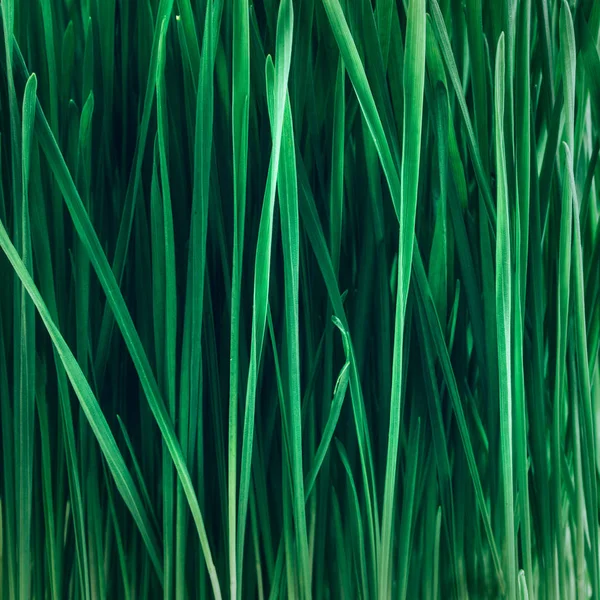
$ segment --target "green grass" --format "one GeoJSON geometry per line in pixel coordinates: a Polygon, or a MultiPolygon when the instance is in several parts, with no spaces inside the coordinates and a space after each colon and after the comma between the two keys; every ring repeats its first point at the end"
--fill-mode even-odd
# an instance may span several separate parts
{"type": "Polygon", "coordinates": [[[600,34],[600,3],[589,0],[460,1],[456,0],[0,0],[0,470],[0,596],[3,600],[249,598],[510,598],[594,598],[600,596],[600,551],[597,426],[600,410],[600,34]]]}

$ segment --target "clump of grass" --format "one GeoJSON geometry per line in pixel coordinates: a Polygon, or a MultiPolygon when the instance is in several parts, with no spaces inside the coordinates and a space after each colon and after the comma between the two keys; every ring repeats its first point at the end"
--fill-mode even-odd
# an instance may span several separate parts
{"type": "Polygon", "coordinates": [[[270,0],[253,4],[245,0],[1,0],[0,97],[0,453],[0,597],[12,600],[175,598],[587,598],[600,596],[596,423],[600,412],[600,205],[597,182],[600,141],[600,3],[553,0],[484,3],[480,0],[270,0]]]}

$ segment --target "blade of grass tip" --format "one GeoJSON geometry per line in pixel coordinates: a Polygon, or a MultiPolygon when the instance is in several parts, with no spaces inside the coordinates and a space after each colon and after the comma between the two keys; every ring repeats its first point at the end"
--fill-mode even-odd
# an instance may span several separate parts
{"type": "Polygon", "coordinates": [[[496,290],[497,330],[500,407],[500,459],[502,466],[502,475],[504,530],[505,572],[508,582],[507,592],[510,599],[516,599],[517,571],[515,536],[513,482],[513,432],[511,332],[511,311],[512,273],[510,237],[509,204],[504,142],[504,117],[505,38],[502,33],[497,44],[495,74],[495,148],[496,160],[498,213],[496,247],[496,290]]]}
{"type": "MultiPolygon", "coordinates": [[[[36,107],[36,135],[56,178],[74,223],[76,231],[83,242],[111,307],[139,376],[140,382],[153,415],[170,452],[188,501],[200,539],[214,594],[217,598],[221,597],[220,587],[196,494],[171,422],[166,411],[155,379],[139,336],[113,273],[66,165],[38,100],[36,107]]],[[[24,76],[28,75],[26,66],[18,45],[15,40],[14,47],[20,73],[24,76]]]]}
{"type": "MultiPolygon", "coordinates": [[[[291,120],[291,109],[288,115],[287,83],[290,71],[293,29],[293,10],[290,0],[284,0],[280,6],[277,23],[276,44],[276,65],[268,56],[266,66],[267,96],[272,125],[272,151],[263,203],[256,251],[250,360],[248,374],[242,445],[242,462],[240,470],[240,488],[238,510],[238,524],[239,528],[237,544],[238,578],[238,593],[241,593],[242,562],[247,511],[254,430],[254,418],[258,373],[262,351],[267,316],[275,194],[278,186],[280,155],[284,149],[286,153],[283,165],[285,172],[281,177],[289,177],[290,161],[295,161],[293,150],[294,141],[291,120]],[[283,147],[284,140],[288,144],[283,147]]],[[[281,180],[278,188],[281,196],[283,190],[281,180]]]]}
{"type": "MultiPolygon", "coordinates": [[[[289,438],[291,449],[292,475],[292,509],[296,533],[296,545],[298,557],[300,582],[300,598],[311,598],[310,564],[307,539],[302,448],[301,393],[299,331],[299,232],[298,187],[296,169],[295,147],[291,108],[288,97],[285,107],[282,143],[282,167],[279,173],[278,182],[284,267],[285,315],[288,368],[288,399],[290,407],[290,433],[289,438]]],[[[286,22],[291,30],[293,15],[291,1],[287,0],[280,5],[280,17],[283,28],[286,22]]],[[[291,56],[291,42],[288,51],[291,56]]]]}
{"type": "MultiPolygon", "coordinates": [[[[165,393],[169,416],[175,423],[176,363],[177,306],[175,248],[173,218],[167,156],[168,122],[165,89],[165,67],[166,57],[165,52],[166,19],[160,25],[160,33],[157,54],[156,85],[157,120],[157,141],[162,197],[162,219],[163,229],[161,233],[163,248],[164,289],[160,290],[164,295],[164,364],[157,366],[165,371],[165,393]]],[[[166,599],[171,597],[174,580],[174,537],[174,479],[173,466],[165,445],[163,456],[163,559],[165,567],[164,593],[166,599]]]]}
{"type": "MultiPolygon", "coordinates": [[[[597,483],[595,475],[596,451],[596,440],[592,404],[587,336],[583,265],[583,249],[580,224],[580,209],[572,165],[572,157],[567,146],[567,172],[573,200],[573,270],[572,274],[575,335],[574,343],[577,369],[578,391],[583,410],[581,415],[583,438],[583,446],[586,450],[583,456],[588,458],[582,462],[586,485],[584,486],[587,515],[595,515],[594,508],[597,504],[597,483]]],[[[598,529],[590,525],[588,529],[591,545],[592,564],[590,577],[593,591],[600,589],[598,554],[598,529]]]]}
{"type": "MultiPolygon", "coordinates": [[[[309,497],[332,440],[343,405],[349,381],[349,371],[350,363],[347,361],[342,368],[335,385],[333,399],[331,403],[329,415],[311,467],[306,476],[305,483],[305,492],[307,499],[309,497]]],[[[341,322],[338,319],[337,327],[342,328],[341,322]]]]}
{"type": "MultiPolygon", "coordinates": [[[[88,373],[89,327],[90,297],[90,269],[89,260],[82,245],[78,243],[75,248],[75,254],[74,259],[76,271],[76,326],[77,334],[76,353],[77,359],[85,375],[88,373]]],[[[76,179],[83,190],[82,197],[85,205],[89,210],[91,179],[92,124],[92,117],[94,109],[94,96],[91,90],[82,110],[79,126],[78,155],[76,174],[76,179]]]]}
{"type": "Polygon", "coordinates": [[[527,578],[525,572],[521,570],[518,577],[519,595],[519,600],[529,600],[528,588],[527,583],[527,578]]]}
{"type": "Polygon", "coordinates": [[[415,229],[421,144],[425,65],[426,17],[424,0],[411,0],[408,11],[404,71],[404,101],[402,173],[400,223],[397,295],[396,306],[390,415],[382,520],[382,535],[379,559],[380,565],[378,589],[380,597],[391,597],[391,567],[393,560],[393,537],[394,499],[396,484],[400,426],[403,409],[402,384],[402,373],[404,366],[404,343],[405,317],[411,276],[415,229]]]}
{"type": "Polygon", "coordinates": [[[35,306],[46,328],[57,351],[90,425],[105,457],[119,491],[123,498],[139,528],[157,572],[158,577],[162,582],[162,574],[159,561],[157,545],[137,491],[103,414],[97,401],[75,358],[55,324],[36,286],[8,236],[3,224],[0,223],[0,245],[35,306]]]}
{"type": "Polygon", "coordinates": [[[247,182],[250,87],[250,71],[249,8],[247,0],[235,0],[232,7],[233,31],[232,66],[232,124],[234,221],[231,298],[229,396],[228,457],[228,544],[230,591],[231,600],[238,598],[237,585],[236,547],[237,541],[236,513],[237,505],[237,475],[239,359],[240,346],[240,302],[246,204],[247,182]]]}
{"type": "MultiPolygon", "coordinates": [[[[266,325],[271,264],[271,253],[275,194],[270,192],[273,179],[273,162],[271,162],[267,178],[267,184],[259,228],[256,252],[253,303],[251,347],[246,394],[246,401],[242,439],[242,451],[240,471],[240,485],[238,507],[238,536],[237,543],[238,593],[241,594],[241,586],[243,567],[242,563],[244,546],[248,501],[249,497],[254,435],[254,419],[259,369],[266,325]]],[[[267,69],[273,71],[272,62],[268,58],[267,69]]],[[[267,80],[273,81],[271,76],[267,76],[267,80]]]]}
{"type": "MultiPolygon", "coordinates": [[[[18,357],[15,363],[15,432],[17,440],[17,493],[18,519],[17,523],[18,541],[19,595],[24,599],[31,595],[32,569],[32,551],[33,466],[35,403],[35,319],[34,308],[24,288],[20,286],[15,312],[19,315],[15,320],[15,351],[18,357]]],[[[20,240],[25,268],[31,273],[33,271],[29,211],[29,190],[30,170],[37,86],[37,78],[33,73],[27,81],[23,101],[21,164],[21,187],[22,195],[18,219],[20,230],[20,240]]]]}

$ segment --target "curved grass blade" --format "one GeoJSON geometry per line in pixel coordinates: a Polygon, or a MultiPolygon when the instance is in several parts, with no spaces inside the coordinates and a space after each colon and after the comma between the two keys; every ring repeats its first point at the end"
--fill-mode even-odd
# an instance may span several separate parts
{"type": "Polygon", "coordinates": [[[228,543],[230,594],[232,600],[238,598],[237,563],[237,541],[238,537],[236,519],[237,499],[238,397],[239,393],[240,313],[242,266],[244,247],[244,233],[247,185],[250,78],[249,6],[247,0],[235,0],[232,6],[233,30],[232,71],[232,123],[234,224],[231,293],[230,343],[229,400],[228,453],[228,543]]]}
{"type": "Polygon", "coordinates": [[[326,12],[347,71],[357,96],[364,117],[372,136],[380,158],[382,166],[389,184],[393,202],[400,206],[400,181],[395,164],[375,102],[359,53],[343,13],[339,0],[322,0],[326,12]]]}
{"type": "Polygon", "coordinates": [[[511,309],[512,275],[508,188],[504,142],[504,107],[505,47],[504,34],[501,34],[497,47],[495,73],[495,117],[496,127],[495,142],[496,158],[498,212],[496,247],[496,293],[498,356],[500,407],[500,459],[502,463],[504,524],[505,572],[508,583],[507,591],[509,599],[516,599],[517,572],[514,513],[513,482],[513,414],[512,397],[513,393],[511,343],[512,318],[511,309]]]}
{"type": "MultiPolygon", "coordinates": [[[[342,368],[335,385],[333,398],[330,409],[330,413],[327,421],[311,467],[306,476],[305,493],[307,499],[309,497],[334,435],[335,430],[342,408],[349,382],[349,371],[350,363],[346,362],[342,368]]],[[[338,327],[342,327],[340,321],[338,327]]]]}
{"type": "MultiPolygon", "coordinates": [[[[17,476],[17,541],[18,555],[19,593],[21,598],[27,598],[32,592],[33,561],[32,548],[33,487],[35,407],[35,370],[36,366],[35,351],[35,319],[34,306],[28,298],[24,287],[20,286],[15,305],[15,375],[15,429],[17,476]]],[[[23,255],[23,263],[29,274],[33,272],[29,199],[30,172],[37,87],[37,76],[32,73],[26,84],[23,101],[21,140],[21,187],[22,196],[17,206],[18,238],[23,255]]]]}
{"type": "Polygon", "coordinates": [[[411,0],[408,11],[404,73],[404,100],[403,143],[400,216],[399,221],[398,279],[397,288],[390,415],[382,520],[382,535],[379,559],[379,577],[378,588],[380,597],[390,597],[392,593],[391,586],[391,566],[393,562],[393,545],[392,534],[398,453],[403,405],[402,377],[405,366],[404,345],[405,321],[412,266],[420,163],[425,67],[426,18],[424,0],[411,0]]]}
{"type": "MultiPolygon", "coordinates": [[[[198,432],[202,430],[203,399],[202,394],[202,369],[203,357],[210,353],[203,353],[202,335],[205,288],[207,240],[214,120],[214,69],[224,1],[216,0],[207,6],[196,96],[196,115],[194,145],[194,172],[190,229],[190,246],[186,290],[186,302],[184,322],[184,346],[181,359],[179,422],[179,434],[183,452],[187,460],[191,460],[198,432]]],[[[182,488],[177,485],[176,524],[176,593],[178,598],[184,597],[185,579],[185,562],[188,518],[185,512],[185,499],[182,488]]],[[[200,458],[199,469],[203,469],[200,458]]]]}
{"type": "Polygon", "coordinates": [[[349,328],[336,276],[333,267],[325,236],[322,229],[315,203],[302,162],[299,162],[298,174],[300,187],[299,208],[301,218],[322,275],[334,313],[341,322],[348,336],[348,359],[350,363],[350,384],[352,404],[363,480],[363,492],[365,496],[372,572],[376,573],[376,557],[380,542],[379,537],[377,504],[375,500],[377,496],[374,475],[374,468],[372,447],[366,415],[365,405],[358,366],[349,332],[349,328]]]}
{"type": "MultiPolygon", "coordinates": [[[[280,6],[277,26],[276,55],[276,64],[274,68],[271,58],[267,58],[266,70],[267,94],[269,101],[273,135],[273,146],[263,203],[256,253],[250,361],[247,385],[242,448],[242,461],[240,471],[240,490],[238,510],[238,524],[239,528],[237,544],[238,578],[238,594],[241,594],[242,561],[249,493],[253,440],[257,381],[266,325],[268,303],[275,195],[280,174],[280,155],[284,156],[283,169],[289,169],[290,161],[295,161],[293,154],[293,136],[287,86],[291,62],[293,22],[293,10],[290,0],[284,0],[280,6]],[[292,157],[288,156],[292,146],[292,157]],[[284,149],[284,140],[287,144],[284,149]]],[[[283,194],[280,181],[279,193],[281,198],[283,194]]]]}
{"type": "Polygon", "coordinates": [[[291,110],[288,102],[286,106],[286,116],[284,121],[283,166],[279,177],[282,237],[284,258],[287,349],[290,414],[290,437],[292,468],[292,488],[293,496],[292,509],[296,530],[296,540],[300,574],[300,596],[308,598],[311,594],[310,573],[305,509],[302,446],[300,372],[298,295],[299,275],[299,230],[298,197],[293,133],[291,119],[291,110]]]}

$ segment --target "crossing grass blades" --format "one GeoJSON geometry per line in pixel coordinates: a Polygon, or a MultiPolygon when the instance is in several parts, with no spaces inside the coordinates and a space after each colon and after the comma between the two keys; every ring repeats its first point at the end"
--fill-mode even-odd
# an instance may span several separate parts
{"type": "Polygon", "coordinates": [[[596,598],[600,595],[598,466],[600,398],[600,3],[593,0],[263,0],[0,0],[0,597],[7,600],[247,598],[270,599],[596,598]]]}

